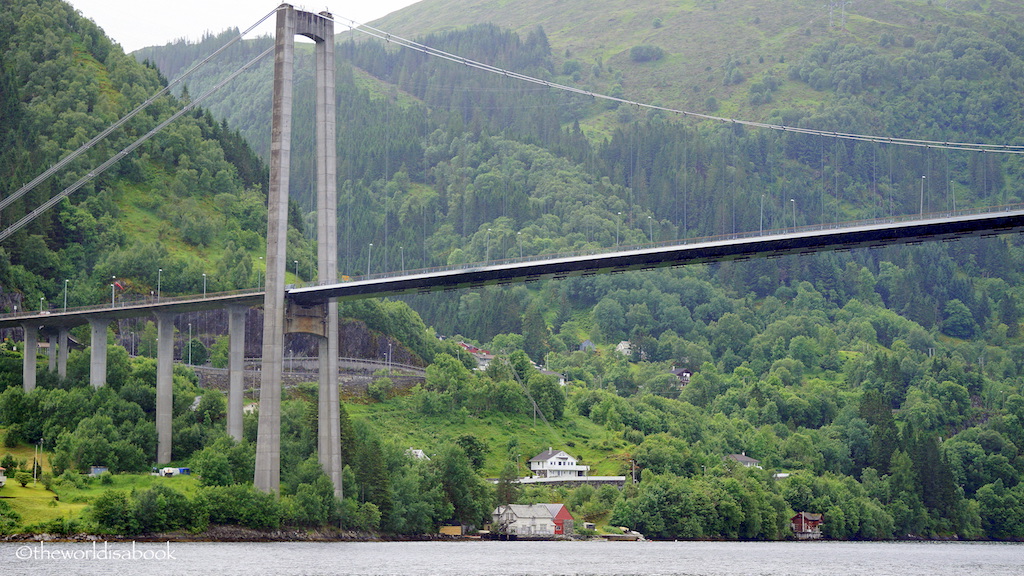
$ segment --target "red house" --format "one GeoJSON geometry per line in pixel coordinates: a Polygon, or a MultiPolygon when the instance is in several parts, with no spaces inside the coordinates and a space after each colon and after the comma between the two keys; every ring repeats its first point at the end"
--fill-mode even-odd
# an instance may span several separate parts
{"type": "Polygon", "coordinates": [[[814,513],[800,512],[791,518],[791,525],[795,535],[799,539],[820,539],[822,535],[820,527],[823,521],[823,515],[819,513],[814,513]]]}
{"type": "Polygon", "coordinates": [[[525,535],[565,535],[573,533],[574,519],[563,504],[547,504],[520,505],[512,504],[497,507],[492,515],[493,524],[495,530],[502,533],[525,535]]]}
{"type": "Polygon", "coordinates": [[[546,506],[554,511],[554,516],[553,518],[555,526],[554,534],[565,534],[573,532],[574,519],[564,505],[560,504],[547,504],[546,506]]]}

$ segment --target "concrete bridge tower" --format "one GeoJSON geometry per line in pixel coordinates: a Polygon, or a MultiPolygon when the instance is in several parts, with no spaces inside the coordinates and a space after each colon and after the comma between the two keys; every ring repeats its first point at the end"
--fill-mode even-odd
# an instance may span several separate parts
{"type": "Polygon", "coordinates": [[[280,457],[281,389],[284,354],[284,336],[286,332],[311,332],[321,336],[319,351],[320,365],[318,456],[322,467],[334,483],[336,495],[341,492],[340,421],[338,382],[338,322],[336,301],[308,308],[284,303],[286,258],[294,55],[294,38],[297,33],[316,41],[316,147],[318,219],[318,260],[320,281],[334,282],[337,278],[337,224],[335,113],[334,22],[329,13],[312,14],[282,3],[277,14],[273,96],[266,271],[259,421],[254,485],[265,492],[278,492],[280,483],[280,457]]]}

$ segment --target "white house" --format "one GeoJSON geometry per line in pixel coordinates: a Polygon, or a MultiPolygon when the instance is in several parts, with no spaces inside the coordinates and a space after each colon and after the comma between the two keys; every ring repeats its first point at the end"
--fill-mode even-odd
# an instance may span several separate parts
{"type": "Polygon", "coordinates": [[[586,477],[590,467],[585,465],[579,465],[576,459],[564,451],[549,448],[547,451],[542,452],[530,460],[530,469],[535,476],[546,478],[571,477],[586,477]]]}
{"type": "Polygon", "coordinates": [[[492,514],[492,530],[506,534],[533,535],[561,535],[573,533],[573,518],[563,504],[542,504],[522,505],[510,504],[496,508],[492,514]]]}
{"type": "Polygon", "coordinates": [[[4,487],[7,478],[5,474],[6,469],[4,467],[0,467],[0,487],[4,487]]]}
{"type": "Polygon", "coordinates": [[[734,461],[745,467],[753,467],[761,470],[760,461],[746,455],[744,451],[740,454],[729,454],[726,458],[734,461]]]}
{"type": "Polygon", "coordinates": [[[406,455],[412,458],[421,460],[425,460],[429,461],[430,459],[425,453],[422,449],[415,449],[411,447],[404,451],[406,455]]]}

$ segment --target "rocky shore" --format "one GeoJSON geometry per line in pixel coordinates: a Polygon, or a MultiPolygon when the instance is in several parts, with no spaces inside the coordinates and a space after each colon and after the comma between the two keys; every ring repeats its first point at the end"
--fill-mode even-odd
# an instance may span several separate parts
{"type": "Polygon", "coordinates": [[[400,541],[459,541],[465,538],[440,534],[406,535],[381,534],[368,532],[324,529],[310,530],[293,529],[259,530],[236,526],[212,526],[206,531],[195,533],[185,531],[143,534],[131,536],[86,534],[53,534],[45,533],[0,535],[0,542],[115,542],[124,541],[147,542],[375,542],[400,541]]]}

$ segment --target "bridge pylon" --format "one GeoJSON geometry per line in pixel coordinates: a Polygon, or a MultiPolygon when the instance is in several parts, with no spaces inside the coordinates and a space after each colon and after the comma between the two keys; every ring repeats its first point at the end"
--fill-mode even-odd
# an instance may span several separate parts
{"type": "MultiPolygon", "coordinates": [[[[297,10],[289,4],[281,4],[277,15],[273,96],[266,271],[259,420],[254,485],[265,492],[278,492],[280,484],[280,420],[281,386],[284,360],[286,255],[294,54],[294,37],[299,34],[316,42],[316,146],[318,221],[318,265],[321,280],[335,281],[337,277],[337,223],[335,109],[334,26],[332,17],[327,11],[318,14],[297,10]]],[[[340,416],[338,385],[338,325],[336,300],[331,300],[328,305],[319,352],[321,360],[319,402],[318,456],[322,467],[334,483],[336,495],[341,495],[340,416]]]]}

